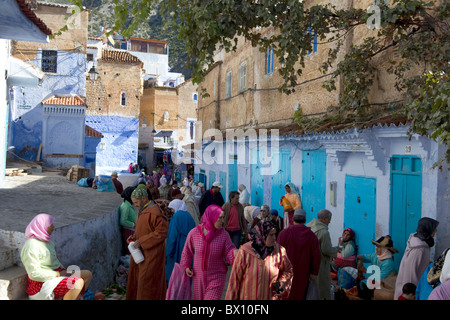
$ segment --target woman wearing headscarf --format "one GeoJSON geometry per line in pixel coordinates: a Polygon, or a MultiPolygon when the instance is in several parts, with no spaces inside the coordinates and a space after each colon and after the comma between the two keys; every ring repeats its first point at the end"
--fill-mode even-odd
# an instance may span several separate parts
{"type": "Polygon", "coordinates": [[[191,190],[191,187],[186,187],[184,196],[182,200],[183,200],[187,207],[187,210],[191,215],[195,222],[196,226],[200,223],[199,222],[200,213],[197,201],[194,195],[191,190]]]}
{"type": "Polygon", "coordinates": [[[250,225],[250,230],[254,228],[259,221],[271,221],[272,218],[271,215],[270,207],[267,205],[263,205],[260,207],[253,211],[252,216],[253,220],[251,226],[250,225]]]}
{"type": "Polygon", "coordinates": [[[176,199],[171,201],[168,207],[169,209],[173,210],[173,215],[169,223],[168,236],[166,246],[166,281],[169,282],[175,263],[179,263],[181,259],[181,256],[188,233],[196,226],[195,222],[187,210],[187,207],[183,201],[178,199],[176,199]]]}
{"type": "Polygon", "coordinates": [[[347,267],[351,267],[356,268],[356,253],[355,234],[352,228],[346,228],[343,232],[341,237],[339,239],[339,246],[341,251],[337,253],[337,257],[332,260],[331,266],[336,270],[340,268],[347,267]]]}
{"type": "Polygon", "coordinates": [[[402,294],[403,285],[407,283],[412,283],[417,286],[420,278],[428,266],[430,261],[430,248],[434,246],[434,238],[439,222],[431,218],[425,217],[420,219],[415,233],[411,234],[407,242],[407,245],[400,265],[395,287],[395,300],[402,294]]]}
{"type": "Polygon", "coordinates": [[[182,254],[180,264],[186,271],[186,275],[193,278],[193,283],[192,300],[219,300],[222,295],[226,281],[227,267],[225,262],[232,265],[234,261],[235,253],[236,249],[231,240],[229,235],[224,228],[224,210],[219,206],[215,205],[211,205],[206,208],[201,220],[202,223],[189,232],[182,254]]]}
{"type": "Polygon", "coordinates": [[[166,200],[170,200],[170,197],[171,187],[168,185],[167,180],[164,175],[160,178],[160,186],[158,189],[160,195],[160,199],[166,200]]]}
{"type": "Polygon", "coordinates": [[[135,225],[137,217],[137,213],[132,203],[131,196],[132,193],[136,188],[131,186],[126,188],[121,194],[121,197],[124,199],[122,203],[119,208],[119,223],[121,227],[123,250],[124,253],[129,253],[127,240],[129,236],[131,236],[134,232],[135,225]]]}
{"type": "Polygon", "coordinates": [[[157,188],[159,187],[160,183],[160,176],[157,171],[153,171],[152,173],[153,173],[151,177],[150,178],[151,181],[153,186],[157,188]]]}
{"type": "Polygon", "coordinates": [[[291,182],[285,183],[285,188],[286,194],[280,198],[280,205],[282,205],[284,209],[284,215],[283,220],[284,224],[283,228],[287,228],[291,225],[293,225],[293,216],[296,209],[302,208],[302,204],[298,193],[295,186],[291,182]]]}
{"type": "Polygon", "coordinates": [[[450,300],[450,254],[447,254],[445,258],[439,278],[440,282],[440,285],[433,289],[428,298],[428,300],[450,300]]]}
{"type": "Polygon", "coordinates": [[[286,250],[276,242],[276,229],[274,224],[269,221],[259,221],[251,234],[251,240],[241,246],[238,252],[230,274],[229,282],[225,298],[227,300],[275,300],[280,298],[289,296],[293,274],[293,268],[291,263],[287,256],[286,250]]]}
{"type": "Polygon", "coordinates": [[[25,230],[25,235],[27,239],[21,251],[21,260],[26,270],[28,276],[28,280],[26,292],[31,300],[49,300],[62,298],[65,300],[72,300],[81,299],[92,278],[92,273],[87,270],[79,270],[76,276],[67,272],[57,257],[54,243],[50,239],[54,229],[54,217],[45,213],[41,213],[34,217],[25,230]]]}
{"type": "Polygon", "coordinates": [[[415,300],[427,300],[431,292],[437,287],[441,284],[440,278],[445,260],[448,252],[450,252],[450,248],[446,248],[436,260],[430,263],[425,271],[422,275],[416,287],[416,291],[415,300]]]}

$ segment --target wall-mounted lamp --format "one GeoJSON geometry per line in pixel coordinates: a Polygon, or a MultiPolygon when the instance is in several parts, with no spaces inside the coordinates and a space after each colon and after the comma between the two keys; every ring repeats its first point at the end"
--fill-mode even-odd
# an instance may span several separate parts
{"type": "Polygon", "coordinates": [[[92,66],[88,73],[89,75],[90,80],[95,81],[98,79],[98,72],[95,66],[92,66]]]}

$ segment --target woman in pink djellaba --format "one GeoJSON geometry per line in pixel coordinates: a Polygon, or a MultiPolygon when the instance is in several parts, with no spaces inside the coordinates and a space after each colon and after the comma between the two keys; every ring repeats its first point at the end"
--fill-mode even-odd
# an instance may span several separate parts
{"type": "Polygon", "coordinates": [[[203,215],[200,224],[189,232],[186,241],[181,258],[180,264],[185,270],[187,276],[192,277],[193,281],[192,300],[220,300],[223,292],[226,280],[227,267],[226,263],[233,265],[236,248],[232,242],[229,235],[224,228],[224,211],[220,206],[214,205],[208,206],[203,215]]]}

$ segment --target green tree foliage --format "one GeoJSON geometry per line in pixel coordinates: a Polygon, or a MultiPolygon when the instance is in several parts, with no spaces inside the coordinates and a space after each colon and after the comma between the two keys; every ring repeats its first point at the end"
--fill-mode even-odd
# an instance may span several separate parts
{"type": "MultiPolygon", "coordinates": [[[[130,34],[137,25],[146,21],[153,5],[161,3],[161,14],[166,22],[178,35],[178,39],[183,41],[188,65],[193,71],[192,79],[196,83],[201,83],[207,70],[214,62],[214,54],[217,48],[221,47],[228,51],[236,50],[237,36],[242,36],[264,52],[269,46],[273,48],[280,64],[278,71],[284,82],[278,89],[287,94],[294,92],[305,65],[305,58],[312,49],[313,36],[317,35],[320,43],[331,42],[335,45],[328,51],[328,58],[319,69],[325,74],[331,74],[322,85],[329,91],[336,90],[336,79],[342,79],[342,94],[338,106],[331,106],[341,122],[343,116],[348,118],[367,116],[370,103],[368,95],[374,79],[373,58],[385,50],[395,50],[397,59],[391,62],[389,71],[396,76],[396,87],[403,95],[403,113],[411,123],[411,134],[416,133],[430,137],[449,147],[450,142],[449,114],[450,108],[448,76],[449,72],[449,21],[450,3],[446,1],[404,0],[390,0],[388,6],[382,1],[375,1],[379,5],[378,28],[374,36],[368,37],[359,44],[353,44],[341,60],[337,55],[342,49],[348,34],[358,25],[371,26],[375,13],[360,9],[340,9],[332,4],[308,5],[298,0],[134,0],[124,2],[116,0],[116,29],[121,30],[125,28],[124,35],[130,34]],[[421,74],[411,75],[410,70],[419,66],[422,70],[421,74]],[[262,32],[270,26],[276,31],[268,35],[262,32]],[[131,15],[134,19],[132,25],[125,25],[131,15]]],[[[317,119],[308,119],[299,112],[296,116],[299,124],[307,126],[313,122],[320,125],[317,119]]],[[[450,164],[450,148],[445,156],[450,164]]]]}

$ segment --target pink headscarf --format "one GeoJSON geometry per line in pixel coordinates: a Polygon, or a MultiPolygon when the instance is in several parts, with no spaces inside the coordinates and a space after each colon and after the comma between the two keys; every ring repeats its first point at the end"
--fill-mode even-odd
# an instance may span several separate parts
{"type": "Polygon", "coordinates": [[[42,213],[34,217],[31,221],[26,228],[25,233],[26,238],[35,238],[42,241],[48,242],[50,239],[50,235],[47,230],[50,225],[52,225],[56,218],[48,214],[42,213]]]}
{"type": "Polygon", "coordinates": [[[223,211],[222,207],[215,205],[209,205],[206,209],[201,219],[202,223],[201,225],[197,226],[202,236],[206,243],[206,246],[202,258],[202,271],[206,270],[207,257],[209,256],[210,248],[210,243],[213,238],[218,234],[218,231],[223,231],[223,228],[217,230],[214,225],[223,211]],[[209,233],[205,236],[202,229],[202,225],[209,233]]]}

